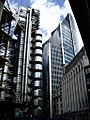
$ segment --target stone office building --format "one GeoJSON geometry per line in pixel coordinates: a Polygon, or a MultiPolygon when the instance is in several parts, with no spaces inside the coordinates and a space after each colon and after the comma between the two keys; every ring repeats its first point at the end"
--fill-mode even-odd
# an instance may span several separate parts
{"type": "Polygon", "coordinates": [[[89,120],[90,118],[89,107],[88,98],[86,82],[85,73],[85,69],[84,71],[85,66],[89,65],[89,63],[85,50],[84,46],[72,61],[69,65],[64,68],[64,73],[62,81],[62,100],[63,110],[63,114],[64,118],[67,118],[67,120],[89,120]]]}

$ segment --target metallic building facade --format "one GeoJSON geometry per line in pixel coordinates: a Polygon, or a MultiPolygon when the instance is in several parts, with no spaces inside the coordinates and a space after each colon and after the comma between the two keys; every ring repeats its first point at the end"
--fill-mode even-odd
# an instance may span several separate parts
{"type": "Polygon", "coordinates": [[[16,46],[17,40],[12,37],[12,33],[11,30],[12,26],[11,24],[14,19],[14,18],[11,11],[9,10],[4,6],[0,3],[0,12],[3,11],[1,16],[1,12],[0,14],[0,19],[1,17],[0,26],[0,120],[5,119],[10,118],[8,119],[13,119],[14,115],[14,109],[16,104],[15,100],[16,94],[16,81],[14,79],[16,74],[15,70],[16,66],[16,61],[15,63],[16,57],[16,52],[17,48],[16,46]],[[2,9],[4,10],[1,10],[2,9]]]}
{"type": "Polygon", "coordinates": [[[10,117],[14,116],[14,109],[18,115],[20,111],[27,111],[28,115],[35,116],[42,116],[43,112],[43,102],[42,77],[42,35],[39,29],[39,21],[40,11],[35,9],[27,8],[27,9],[21,6],[19,10],[18,14],[14,15],[14,17],[12,16],[12,12],[5,7],[4,7],[1,20],[0,29],[0,107],[1,105],[0,112],[0,117],[2,120],[4,114],[8,115],[10,117]],[[14,33],[12,31],[12,27],[11,23],[14,19],[15,20],[14,33]],[[8,112],[9,106],[11,106],[10,108],[10,112],[8,112]],[[13,38],[13,34],[15,34],[14,36],[13,38]],[[21,108],[22,106],[22,110],[20,110],[21,108]]]}
{"type": "Polygon", "coordinates": [[[16,42],[17,42],[16,40],[12,38],[11,33],[11,23],[13,19],[14,21],[13,15],[12,17],[12,12],[10,11],[5,7],[4,6],[1,20],[0,29],[0,62],[1,60],[0,67],[0,85],[2,89],[0,92],[0,99],[4,101],[5,100],[15,101],[15,92],[16,84],[14,80],[15,76],[15,67],[16,65],[14,61],[15,61],[16,57],[16,42]]]}
{"type": "Polygon", "coordinates": [[[16,91],[17,97],[17,101],[27,102],[28,105],[30,109],[29,112],[31,113],[28,113],[35,116],[40,115],[42,115],[42,108],[43,104],[42,96],[43,92],[42,91],[42,36],[40,31],[39,30],[39,18],[40,14],[39,10],[28,8],[21,7],[17,16],[16,17],[16,21],[18,21],[16,25],[15,32],[16,36],[17,36],[19,41],[18,43],[18,47],[19,47],[17,55],[18,57],[18,61],[17,78],[16,76],[17,82],[17,87],[16,91]]]}
{"type": "Polygon", "coordinates": [[[26,47],[27,47],[26,44],[27,38],[25,37],[26,31],[25,33],[26,26],[25,26],[27,9],[23,8],[24,9],[23,11],[21,7],[18,13],[18,16],[16,16],[16,23],[15,30],[15,34],[17,37],[18,41],[17,45],[18,49],[17,54],[17,72],[16,79],[17,83],[16,90],[16,100],[17,102],[24,101],[24,96],[22,95],[25,95],[25,79],[26,75],[25,77],[26,69],[25,64],[27,60],[27,57],[25,60],[25,58],[27,54],[26,47]]]}
{"type": "Polygon", "coordinates": [[[38,30],[35,35],[36,37],[32,40],[32,44],[31,48],[32,50],[30,54],[31,56],[31,58],[29,62],[30,62],[29,67],[29,72],[28,77],[29,75],[28,80],[28,92],[27,90],[28,94],[28,100],[30,103],[30,109],[34,110],[32,112],[32,114],[38,116],[36,115],[41,116],[43,113],[43,98],[42,100],[43,96],[43,93],[42,88],[43,90],[42,81],[42,38],[41,38],[42,36],[40,32],[38,30]]]}

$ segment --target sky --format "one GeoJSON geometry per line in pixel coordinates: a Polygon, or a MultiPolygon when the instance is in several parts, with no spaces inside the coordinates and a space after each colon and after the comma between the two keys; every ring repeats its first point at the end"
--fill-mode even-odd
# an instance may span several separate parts
{"type": "MultiPolygon", "coordinates": [[[[17,10],[18,11],[19,6],[30,7],[37,9],[41,10],[40,11],[40,28],[42,32],[43,38],[42,37],[43,43],[50,37],[51,33],[55,28],[56,30],[56,28],[61,21],[62,23],[62,21],[66,16],[69,13],[71,13],[74,18],[74,15],[73,14],[69,3],[68,0],[8,0],[10,7],[11,10],[14,14],[17,10]]],[[[77,34],[79,46],[79,49],[81,49],[83,45],[83,44],[78,28],[76,22],[75,22],[77,34]]]]}

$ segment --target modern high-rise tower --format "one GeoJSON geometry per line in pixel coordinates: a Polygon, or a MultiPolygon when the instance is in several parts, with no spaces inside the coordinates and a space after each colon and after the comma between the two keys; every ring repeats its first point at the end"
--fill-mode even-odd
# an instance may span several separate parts
{"type": "Polygon", "coordinates": [[[70,15],[72,14],[68,14],[61,24],[61,34],[63,49],[62,47],[63,51],[63,63],[67,65],[68,64],[69,64],[75,55],[79,52],[78,45],[77,35],[76,32],[74,20],[72,16],[70,15]]]}
{"type": "Polygon", "coordinates": [[[45,92],[43,93],[44,95],[44,100],[43,98],[44,102],[43,101],[44,105],[44,112],[45,116],[53,117],[52,116],[52,96],[57,90],[59,86],[61,77],[62,77],[62,63],[63,65],[62,52],[61,40],[60,35],[61,37],[60,29],[60,25],[52,32],[51,37],[47,42],[43,44],[43,88],[45,92]]]}
{"type": "Polygon", "coordinates": [[[3,6],[4,1],[2,0],[3,2],[2,4],[0,0],[0,18],[1,18],[0,25],[0,120],[5,119],[8,115],[8,119],[13,119],[14,111],[15,105],[16,107],[15,99],[16,83],[14,80],[16,74],[15,70],[16,66],[16,61],[15,63],[16,57],[16,53],[17,47],[16,49],[17,40],[12,37],[12,33],[11,30],[12,26],[11,24],[13,20],[14,22],[14,18],[11,11],[6,8],[8,7],[3,6]],[[4,12],[1,13],[1,11],[2,11],[4,12]]]}
{"type": "Polygon", "coordinates": [[[16,28],[15,33],[19,41],[17,45],[19,49],[18,48],[17,57],[17,64],[18,62],[17,69],[17,77],[16,75],[17,87],[16,91],[17,101],[27,102],[25,103],[27,103],[29,108],[30,108],[29,112],[31,113],[28,113],[35,116],[40,115],[42,115],[42,108],[43,104],[42,95],[43,95],[42,88],[42,36],[39,30],[39,18],[40,14],[39,10],[28,8],[27,9],[22,7],[21,7],[19,11],[18,15],[16,15],[16,21],[18,21],[16,25],[16,28]]]}
{"type": "Polygon", "coordinates": [[[52,97],[57,90],[60,86],[60,81],[63,75],[63,65],[65,65],[69,64],[74,57],[77,52],[77,41],[75,29],[73,19],[71,15],[69,13],[66,18],[65,18],[61,24],[61,25],[59,24],[57,28],[51,33],[51,37],[48,41],[43,44],[43,70],[44,68],[43,81],[44,86],[43,88],[45,89],[44,97],[45,102],[44,103],[44,111],[46,115],[52,117],[52,97]]]}

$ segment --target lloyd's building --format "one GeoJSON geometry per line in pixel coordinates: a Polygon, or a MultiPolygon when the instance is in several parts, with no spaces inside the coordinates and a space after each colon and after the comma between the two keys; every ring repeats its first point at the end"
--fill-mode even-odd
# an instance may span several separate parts
{"type": "Polygon", "coordinates": [[[18,45],[17,43],[18,48],[17,57],[17,74],[16,79],[17,83],[16,94],[16,100],[19,101],[26,102],[28,105],[29,110],[29,114],[35,116],[41,116],[43,112],[42,108],[43,106],[43,102],[42,95],[43,97],[42,84],[42,35],[39,29],[39,23],[40,11],[35,9],[29,8],[20,7],[18,14],[15,16],[17,21],[15,29],[15,33],[18,39],[18,45]]]}

